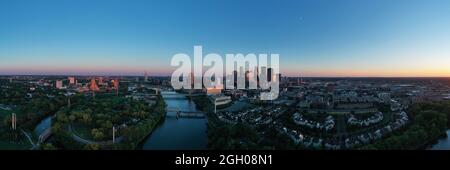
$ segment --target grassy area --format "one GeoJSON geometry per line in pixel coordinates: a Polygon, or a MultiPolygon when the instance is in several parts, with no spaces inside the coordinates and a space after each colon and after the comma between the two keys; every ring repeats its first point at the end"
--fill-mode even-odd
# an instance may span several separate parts
{"type": "Polygon", "coordinates": [[[7,118],[9,114],[10,116],[12,112],[7,110],[0,109],[0,119],[1,119],[0,123],[0,127],[6,126],[5,123],[6,119],[5,121],[6,116],[7,118]]]}
{"type": "Polygon", "coordinates": [[[32,147],[30,143],[27,141],[21,141],[17,142],[4,140],[0,140],[0,150],[27,150],[31,148],[32,147]]]}
{"type": "Polygon", "coordinates": [[[73,124],[72,125],[72,129],[75,134],[76,135],[84,139],[90,140],[94,140],[93,139],[91,131],[92,129],[85,126],[81,124],[75,123],[73,124]]]}
{"type": "Polygon", "coordinates": [[[6,110],[0,109],[0,118],[3,118],[7,116],[11,116],[11,113],[21,114],[20,113],[18,109],[18,108],[15,108],[11,110],[6,110]]]}

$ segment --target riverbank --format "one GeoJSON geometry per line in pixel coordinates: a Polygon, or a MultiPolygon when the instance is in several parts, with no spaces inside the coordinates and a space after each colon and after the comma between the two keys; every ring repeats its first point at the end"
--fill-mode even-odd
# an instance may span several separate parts
{"type": "Polygon", "coordinates": [[[141,143],[151,134],[164,119],[166,115],[165,109],[167,106],[164,100],[161,96],[158,96],[157,102],[156,103],[153,108],[152,113],[154,117],[144,120],[136,126],[133,127],[129,129],[129,134],[125,140],[117,144],[114,144],[112,148],[115,149],[121,149],[119,150],[128,149],[133,149],[131,150],[139,149],[141,143]]]}
{"type": "Polygon", "coordinates": [[[429,150],[450,150],[450,130],[449,128],[443,136],[442,134],[442,137],[428,144],[424,149],[429,150]]]}

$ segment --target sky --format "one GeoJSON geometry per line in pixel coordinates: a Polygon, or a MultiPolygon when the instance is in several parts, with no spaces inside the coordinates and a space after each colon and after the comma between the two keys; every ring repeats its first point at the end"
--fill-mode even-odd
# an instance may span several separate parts
{"type": "Polygon", "coordinates": [[[224,56],[229,53],[280,54],[280,70],[283,75],[309,77],[450,77],[450,1],[446,0],[38,0],[0,0],[0,74],[50,74],[143,75],[145,71],[150,75],[170,75],[175,68],[170,66],[171,57],[178,53],[185,53],[193,57],[193,45],[203,45],[203,54],[216,53],[224,56]]]}

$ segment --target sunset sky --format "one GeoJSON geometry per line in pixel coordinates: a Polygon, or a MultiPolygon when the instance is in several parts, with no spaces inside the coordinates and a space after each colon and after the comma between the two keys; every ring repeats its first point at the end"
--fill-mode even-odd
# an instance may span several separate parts
{"type": "Polygon", "coordinates": [[[290,76],[340,76],[373,77],[450,76],[450,1],[446,0],[248,0],[80,0],[1,0],[0,5],[0,74],[94,74],[143,75],[145,70],[151,75],[170,75],[175,68],[170,66],[171,57],[178,53],[186,53],[193,56],[193,46],[202,45],[204,54],[217,53],[223,56],[228,53],[278,53],[280,57],[280,67],[282,74],[290,76]]]}

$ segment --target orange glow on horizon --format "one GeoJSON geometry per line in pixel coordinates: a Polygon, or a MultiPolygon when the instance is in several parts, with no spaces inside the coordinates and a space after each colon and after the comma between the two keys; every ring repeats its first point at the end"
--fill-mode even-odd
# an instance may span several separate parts
{"type": "Polygon", "coordinates": [[[450,77],[450,68],[448,69],[430,69],[424,70],[426,69],[396,70],[330,70],[312,71],[308,70],[300,71],[288,71],[284,72],[283,76],[292,76],[297,77],[295,76],[306,77],[450,77]]]}
{"type": "MultiPolygon", "coordinates": [[[[131,66],[88,66],[78,67],[74,66],[70,67],[55,67],[36,66],[32,67],[4,67],[0,68],[0,74],[65,74],[100,75],[98,74],[112,75],[116,74],[121,75],[142,75],[147,72],[151,75],[159,75],[170,76],[175,67],[166,66],[168,67],[161,66],[157,67],[131,66]]],[[[394,69],[329,69],[324,68],[320,69],[300,69],[296,70],[288,69],[285,70],[281,69],[282,76],[305,77],[450,77],[450,68],[437,68],[427,69],[423,68],[411,69],[400,69],[402,68],[394,69]]]]}

